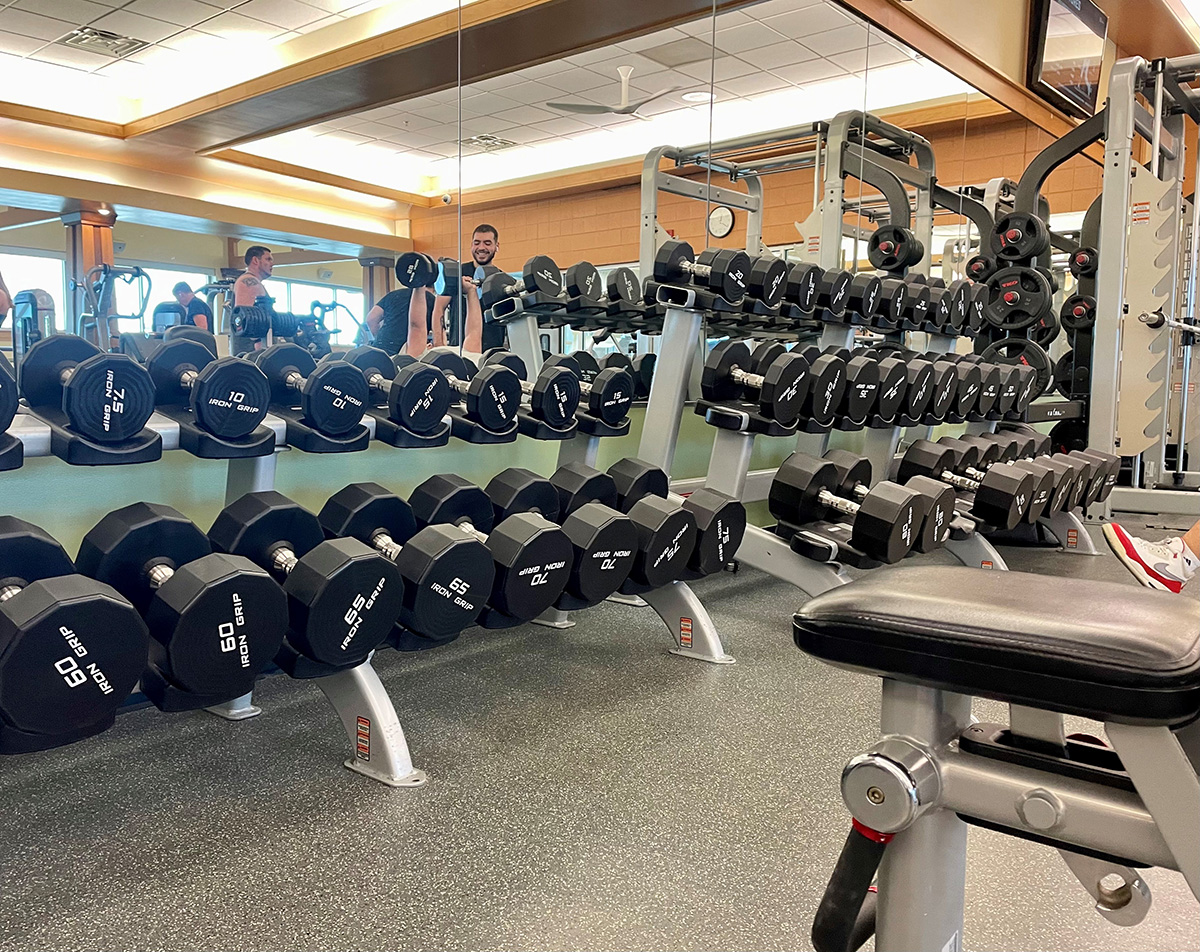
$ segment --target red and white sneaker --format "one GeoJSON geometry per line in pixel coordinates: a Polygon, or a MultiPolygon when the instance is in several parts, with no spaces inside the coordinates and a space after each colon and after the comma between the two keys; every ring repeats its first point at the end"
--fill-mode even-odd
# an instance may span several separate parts
{"type": "Polygon", "coordinates": [[[1143,586],[1175,593],[1179,593],[1195,572],[1195,557],[1188,551],[1179,537],[1153,542],[1129,535],[1121,526],[1115,523],[1108,523],[1103,526],[1104,535],[1113,552],[1143,586]]]}

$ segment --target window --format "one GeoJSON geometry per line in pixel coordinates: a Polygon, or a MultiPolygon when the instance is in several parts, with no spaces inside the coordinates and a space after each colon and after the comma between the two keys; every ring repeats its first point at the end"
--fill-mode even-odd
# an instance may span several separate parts
{"type": "MultiPolygon", "coordinates": [[[[158,303],[174,301],[172,290],[180,280],[187,283],[195,290],[211,281],[211,274],[205,271],[164,269],[145,266],[144,270],[151,281],[143,321],[125,320],[119,321],[121,332],[138,332],[152,329],[152,316],[154,308],[158,303]]],[[[134,280],[127,282],[118,276],[115,280],[115,305],[117,313],[123,315],[135,315],[141,305],[140,297],[145,280],[134,280]]]]}
{"type": "Polygon", "coordinates": [[[11,295],[15,296],[20,291],[38,289],[45,291],[54,302],[54,312],[56,327],[65,330],[66,312],[65,263],[61,257],[11,253],[0,253],[0,272],[11,295]]]}

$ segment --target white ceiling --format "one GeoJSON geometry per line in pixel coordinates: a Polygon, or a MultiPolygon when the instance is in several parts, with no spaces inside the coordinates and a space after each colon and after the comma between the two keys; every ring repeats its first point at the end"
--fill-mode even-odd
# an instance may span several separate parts
{"type": "Polygon", "coordinates": [[[243,146],[244,151],[405,190],[436,194],[458,183],[459,140],[486,133],[516,142],[519,148],[488,154],[465,148],[461,184],[470,187],[644,153],[650,147],[667,142],[683,145],[708,139],[709,107],[691,105],[680,98],[687,91],[707,91],[712,80],[714,133],[718,138],[757,132],[830,116],[840,108],[862,108],[869,88],[874,108],[960,93],[967,89],[958,80],[837,7],[831,0],[768,0],[715,18],[706,17],[684,25],[463,87],[432,94],[333,120],[243,146]],[[632,99],[676,86],[686,87],[647,104],[636,116],[566,114],[546,107],[548,101],[573,101],[614,105],[621,99],[617,65],[633,66],[632,99]],[[645,55],[666,46],[669,53],[688,41],[703,48],[704,59],[671,69],[645,55]]]}

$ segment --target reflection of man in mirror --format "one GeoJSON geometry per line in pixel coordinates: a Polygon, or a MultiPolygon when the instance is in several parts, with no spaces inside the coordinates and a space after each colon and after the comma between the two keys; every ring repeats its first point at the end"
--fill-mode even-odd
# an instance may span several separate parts
{"type": "MultiPolygon", "coordinates": [[[[473,230],[471,245],[471,261],[463,263],[463,275],[474,279],[477,283],[473,288],[477,301],[481,294],[480,285],[488,273],[499,248],[498,231],[493,225],[482,223],[473,230]]],[[[465,337],[457,330],[461,327],[459,295],[448,298],[449,308],[450,343],[457,345],[461,339],[465,348],[470,349],[468,344],[473,338],[471,322],[473,316],[468,312],[467,331],[465,337]]],[[[481,351],[496,347],[504,347],[506,335],[504,325],[485,321],[482,326],[481,351]]],[[[446,289],[445,294],[451,295],[450,289],[446,289]]]]}
{"type": "Polygon", "coordinates": [[[0,276],[0,317],[6,315],[12,306],[12,301],[11,296],[3,280],[2,274],[0,276]]]}
{"type": "Polygon", "coordinates": [[[210,330],[212,313],[207,303],[195,294],[188,283],[180,281],[174,287],[172,293],[176,300],[185,310],[184,324],[193,325],[205,330],[210,330]]]}
{"type": "MultiPolygon", "coordinates": [[[[233,307],[254,306],[260,297],[268,296],[262,282],[270,277],[273,271],[273,256],[271,250],[264,246],[256,245],[247,249],[244,256],[246,270],[233,282],[233,307]]],[[[230,353],[239,354],[260,348],[261,341],[248,337],[230,334],[230,353]]]]}

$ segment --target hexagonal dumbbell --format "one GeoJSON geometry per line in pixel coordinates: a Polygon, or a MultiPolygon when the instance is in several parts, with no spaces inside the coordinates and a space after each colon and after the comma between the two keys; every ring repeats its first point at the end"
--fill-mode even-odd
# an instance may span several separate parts
{"type": "Polygon", "coordinates": [[[698,286],[710,289],[732,303],[738,303],[747,293],[752,261],[745,252],[726,249],[706,249],[698,258],[691,245],[685,241],[670,239],[663,243],[656,254],[653,266],[653,274],[656,281],[671,284],[687,283],[690,279],[698,286]]]}
{"type": "Polygon", "coordinates": [[[19,394],[15,377],[7,360],[0,361],[0,433],[6,432],[12,423],[19,408],[20,394],[19,394]]]}
{"type": "Polygon", "coordinates": [[[571,571],[565,589],[574,601],[571,607],[580,608],[596,604],[618,591],[633,568],[638,540],[637,528],[630,518],[606,504],[575,496],[569,499],[567,508],[563,507],[559,487],[552,482],[526,469],[513,467],[500,472],[488,484],[485,491],[492,502],[495,521],[499,523],[510,516],[522,512],[534,512],[553,522],[560,523],[573,548],[571,571]]]}
{"type": "Polygon", "coordinates": [[[147,627],[135,608],[111,586],[78,574],[62,546],[41,528],[11,516],[0,516],[0,752],[11,753],[51,748],[98,733],[113,725],[115,714],[147,666],[148,641],[147,627]]]}
{"type": "Polygon", "coordinates": [[[407,362],[398,367],[391,357],[381,349],[369,346],[360,346],[347,352],[342,359],[361,370],[366,378],[375,406],[386,405],[389,418],[415,433],[422,434],[432,433],[440,427],[454,396],[446,376],[435,367],[415,361],[407,362]]]}
{"type": "Polygon", "coordinates": [[[79,571],[120,591],[144,617],[150,630],[150,668],[142,680],[142,690],[160,709],[183,710],[225,702],[250,692],[255,679],[278,653],[287,628],[287,598],[267,572],[241,556],[215,553],[203,531],[170,506],[139,502],[107,514],[83,538],[76,561],[79,571]],[[197,697],[197,703],[179,703],[167,686],[197,697]]]}
{"type": "Polygon", "coordinates": [[[481,284],[481,301],[484,310],[489,310],[502,301],[515,296],[538,293],[548,298],[557,298],[562,294],[563,288],[561,271],[551,257],[543,255],[536,255],[526,260],[520,279],[515,279],[503,272],[490,275],[481,284]]]}
{"type": "Polygon", "coordinates": [[[377,483],[367,482],[348,485],[329,498],[317,516],[328,538],[352,537],[370,546],[395,563],[405,583],[403,603],[396,623],[403,631],[394,632],[390,642],[399,647],[447,643],[476,621],[493,587],[495,570],[488,547],[448,525],[432,525],[419,529],[409,504],[377,483]],[[405,637],[406,630],[424,640],[424,644],[405,637]]]}
{"type": "MultiPolygon", "coordinates": [[[[612,465],[607,472],[613,479],[617,495],[617,508],[635,517],[635,509],[643,502],[651,502],[656,497],[690,515],[695,523],[696,533],[690,554],[683,557],[684,566],[677,576],[678,580],[702,577],[721,570],[732,562],[744,535],[746,522],[745,508],[740,501],[712,489],[699,490],[682,499],[669,493],[669,481],[661,469],[636,458],[626,458],[612,465]]],[[[655,511],[662,512],[656,503],[655,511]]]]}
{"type": "Polygon", "coordinates": [[[408,499],[418,526],[445,524],[485,544],[491,553],[496,571],[488,603],[493,613],[485,613],[483,624],[499,627],[518,621],[530,621],[551,607],[562,592],[570,576],[573,556],[572,543],[563,530],[542,516],[529,512],[512,515],[495,525],[492,502],[482,489],[457,475],[445,474],[432,476],[417,487],[408,499]]]}
{"type": "Polygon", "coordinates": [[[519,377],[508,367],[494,364],[480,369],[475,374],[456,350],[447,347],[429,349],[420,358],[420,362],[436,367],[443,372],[453,393],[464,401],[467,417],[485,429],[494,432],[504,432],[513,426],[521,403],[522,391],[519,377]]]}
{"type": "Polygon", "coordinates": [[[702,394],[706,400],[717,402],[744,400],[756,402],[762,415],[788,428],[794,427],[799,420],[810,383],[808,361],[798,353],[783,352],[777,355],[761,373],[751,373],[752,356],[746,344],[740,341],[726,340],[716,345],[706,358],[701,380],[702,394]]]}
{"type": "Polygon", "coordinates": [[[789,270],[788,265],[782,259],[770,254],[763,254],[752,260],[747,286],[749,295],[770,308],[777,308],[782,302],[789,270]]]}
{"type": "Polygon", "coordinates": [[[572,423],[581,398],[581,386],[579,378],[567,368],[548,364],[544,365],[533,384],[527,383],[527,369],[523,360],[516,354],[498,347],[479,357],[481,367],[497,365],[508,367],[517,375],[523,396],[522,405],[536,418],[555,428],[563,428],[572,423]]]}
{"type": "MultiPolygon", "coordinates": [[[[914,545],[915,552],[927,553],[943,546],[949,538],[951,521],[955,514],[955,493],[952,487],[927,477],[912,477],[905,488],[918,492],[928,500],[929,508],[918,530],[914,545]]],[[[869,459],[843,450],[833,450],[825,453],[824,460],[837,468],[840,480],[836,494],[863,502],[871,493],[872,468],[869,459]]]]}
{"type": "MultiPolygon", "coordinates": [[[[949,447],[954,454],[952,467],[953,471],[965,476],[982,480],[987,470],[996,465],[1010,465],[1034,475],[1035,479],[1024,518],[1025,522],[1032,523],[1060,506],[1070,485],[1073,474],[1071,467],[1058,468],[1028,459],[1015,459],[1000,463],[997,458],[984,459],[981,454],[979,442],[969,437],[961,439],[942,437],[937,442],[939,446],[949,447]]],[[[990,443],[992,448],[999,449],[999,443],[990,443]]]]}
{"type": "Polygon", "coordinates": [[[881,482],[857,499],[851,499],[839,494],[842,478],[836,464],[794,452],[781,465],[771,485],[768,500],[770,512],[784,526],[797,528],[830,518],[849,517],[852,521],[851,543],[871,558],[887,564],[898,562],[915,547],[928,510],[929,501],[915,491],[891,482],[881,482]]]}
{"type": "Polygon", "coordinates": [[[219,438],[238,439],[249,435],[261,424],[266,415],[271,394],[270,383],[260,368],[250,362],[233,357],[217,358],[200,342],[185,338],[176,338],[164,342],[145,362],[154,384],[157,404],[162,405],[184,405],[190,407],[198,425],[219,438]]]}
{"type": "Polygon", "coordinates": [[[973,515],[989,525],[1011,530],[1022,521],[1032,499],[1035,482],[1034,474],[1003,467],[993,467],[973,478],[959,474],[953,470],[955,456],[951,449],[926,440],[916,440],[906,451],[900,462],[897,478],[903,484],[914,475],[927,476],[974,494],[970,510],[973,515]]]}
{"type": "Polygon", "coordinates": [[[154,383],[146,369],[127,355],[102,353],[99,348],[82,338],[56,333],[34,343],[27,351],[21,366],[21,393],[32,408],[43,407],[63,412],[71,428],[88,439],[105,444],[119,443],[137,436],[144,428],[154,409],[155,397],[154,383]]]}
{"type": "Polygon", "coordinates": [[[331,668],[347,668],[362,663],[390,632],[404,601],[404,583],[394,563],[355,538],[326,540],[317,516],[276,491],[247,493],[221,511],[207,534],[215,550],[246,557],[281,580],[288,600],[288,632],[276,662],[295,678],[324,674],[331,668]]]}
{"type": "Polygon", "coordinates": [[[307,350],[295,343],[279,343],[266,348],[257,355],[255,362],[270,381],[272,402],[287,407],[299,407],[304,420],[320,433],[333,437],[344,436],[358,427],[371,395],[365,377],[357,367],[340,360],[327,360],[317,364],[307,350]]]}
{"type": "Polygon", "coordinates": [[[580,397],[586,397],[586,404],[581,404],[585,412],[611,426],[620,425],[627,416],[635,395],[635,385],[632,373],[620,367],[608,367],[600,369],[598,363],[590,383],[585,381],[586,374],[581,367],[577,357],[555,354],[546,359],[543,366],[547,366],[566,369],[579,378],[580,397]]]}

